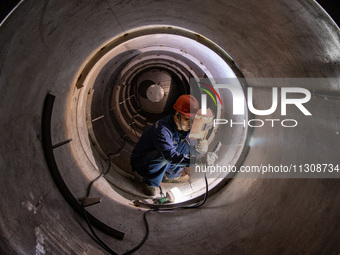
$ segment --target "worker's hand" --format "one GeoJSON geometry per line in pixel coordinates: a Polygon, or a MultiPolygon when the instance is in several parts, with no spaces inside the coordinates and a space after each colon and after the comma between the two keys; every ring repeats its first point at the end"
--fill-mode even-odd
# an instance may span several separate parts
{"type": "Polygon", "coordinates": [[[206,160],[205,160],[207,165],[213,165],[218,157],[216,153],[212,152],[208,152],[206,155],[206,160]]]}
{"type": "Polygon", "coordinates": [[[200,154],[203,154],[207,152],[208,150],[208,141],[205,139],[202,140],[200,139],[195,146],[196,151],[200,154]]]}

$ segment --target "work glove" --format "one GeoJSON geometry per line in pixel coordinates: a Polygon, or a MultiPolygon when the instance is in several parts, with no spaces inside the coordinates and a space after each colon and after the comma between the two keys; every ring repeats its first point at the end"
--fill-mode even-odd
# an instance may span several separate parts
{"type": "Polygon", "coordinates": [[[200,139],[195,146],[196,151],[200,154],[203,154],[207,152],[208,150],[208,141],[205,139],[201,140],[203,139],[200,139]]]}
{"type": "Polygon", "coordinates": [[[204,163],[208,165],[214,165],[215,162],[218,157],[216,153],[212,152],[208,152],[204,157],[203,162],[204,163]]]}

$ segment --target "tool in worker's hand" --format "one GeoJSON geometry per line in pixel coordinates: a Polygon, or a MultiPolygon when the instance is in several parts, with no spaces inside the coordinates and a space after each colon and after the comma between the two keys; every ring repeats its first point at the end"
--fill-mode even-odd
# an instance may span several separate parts
{"type": "Polygon", "coordinates": [[[222,143],[220,142],[218,142],[215,146],[212,152],[216,154],[218,154],[219,151],[222,146],[222,143]]]}
{"type": "Polygon", "coordinates": [[[212,152],[208,152],[206,155],[205,162],[207,165],[213,165],[218,157],[217,155],[222,145],[221,141],[220,143],[219,141],[215,146],[212,152]]]}

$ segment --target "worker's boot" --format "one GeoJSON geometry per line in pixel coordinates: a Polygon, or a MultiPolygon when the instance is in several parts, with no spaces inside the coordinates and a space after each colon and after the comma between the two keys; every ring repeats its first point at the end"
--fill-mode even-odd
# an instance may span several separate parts
{"type": "Polygon", "coordinates": [[[189,175],[182,175],[178,177],[171,179],[166,176],[166,174],[164,174],[162,181],[162,182],[167,183],[184,183],[189,181],[190,177],[189,175]]]}
{"type": "Polygon", "coordinates": [[[143,183],[142,186],[143,186],[143,190],[144,194],[146,194],[148,196],[155,196],[156,191],[156,187],[147,185],[148,184],[143,183]]]}

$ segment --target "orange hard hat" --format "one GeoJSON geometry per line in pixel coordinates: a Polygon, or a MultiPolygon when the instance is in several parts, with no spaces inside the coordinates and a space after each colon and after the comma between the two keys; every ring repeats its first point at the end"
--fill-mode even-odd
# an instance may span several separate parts
{"type": "Polygon", "coordinates": [[[185,94],[187,95],[181,95],[177,100],[173,107],[175,110],[184,114],[189,117],[194,117],[199,109],[199,104],[197,100],[194,96],[185,94]]]}

